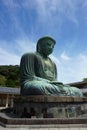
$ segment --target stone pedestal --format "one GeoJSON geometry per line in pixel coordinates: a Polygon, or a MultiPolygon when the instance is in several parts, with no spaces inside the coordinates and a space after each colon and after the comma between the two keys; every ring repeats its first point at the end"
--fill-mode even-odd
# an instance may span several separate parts
{"type": "Polygon", "coordinates": [[[18,115],[18,117],[25,118],[69,118],[73,117],[75,118],[82,117],[86,116],[87,118],[86,112],[87,114],[87,98],[83,97],[84,98],[78,97],[65,97],[49,96],[45,96],[39,95],[41,96],[37,95],[39,96],[19,96],[14,98],[14,113],[18,115]]]}
{"type": "Polygon", "coordinates": [[[15,113],[1,113],[0,116],[0,124],[6,127],[26,127],[31,128],[29,127],[38,128],[58,128],[60,124],[61,125],[74,125],[78,124],[79,128],[81,124],[86,125],[87,125],[87,98],[73,97],[66,97],[48,96],[43,96],[39,95],[41,96],[19,96],[14,98],[14,103],[13,112],[15,113]]]}

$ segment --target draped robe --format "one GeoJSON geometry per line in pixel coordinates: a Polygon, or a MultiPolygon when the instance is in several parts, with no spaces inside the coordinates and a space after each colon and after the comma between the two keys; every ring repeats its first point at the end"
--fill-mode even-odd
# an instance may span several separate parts
{"type": "Polygon", "coordinates": [[[65,85],[61,83],[57,82],[57,71],[55,63],[48,57],[46,58],[48,59],[43,58],[40,54],[36,52],[37,53],[27,53],[22,56],[20,64],[20,75],[21,91],[21,95],[50,95],[65,96],[63,95],[70,96],[81,96],[83,95],[81,91],[78,88],[74,87],[70,87],[69,85],[65,85]]]}

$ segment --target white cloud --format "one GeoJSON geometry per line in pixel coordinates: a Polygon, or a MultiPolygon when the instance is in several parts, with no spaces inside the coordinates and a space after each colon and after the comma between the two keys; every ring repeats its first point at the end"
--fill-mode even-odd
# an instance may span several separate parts
{"type": "Polygon", "coordinates": [[[7,0],[2,0],[5,5],[9,11],[10,14],[13,15],[14,22],[15,20],[17,25],[19,23],[18,18],[16,14],[14,13],[18,13],[16,12],[21,10],[19,9],[25,10],[23,11],[27,10],[29,15],[30,13],[30,11],[35,11],[36,15],[37,13],[37,20],[38,18],[39,22],[43,22],[49,25],[49,20],[52,24],[53,22],[57,24],[57,25],[60,24],[60,20],[62,25],[63,21],[65,21],[65,18],[71,21],[77,25],[78,25],[79,20],[78,19],[78,12],[81,8],[83,12],[85,9],[87,12],[87,2],[86,0],[82,1],[84,0],[32,0],[32,2],[31,2],[28,0],[22,0],[22,2],[18,2],[18,1],[15,2],[14,0],[10,0],[6,1],[7,0]],[[15,18],[16,16],[17,18],[17,19],[15,18]]]}
{"type": "Polygon", "coordinates": [[[24,38],[15,40],[16,46],[16,48],[19,52],[21,54],[28,52],[33,52],[37,49],[35,49],[36,47],[35,43],[27,38],[27,37],[24,38]]]}
{"type": "Polygon", "coordinates": [[[27,52],[34,52],[36,50],[35,47],[36,46],[34,42],[30,40],[26,37],[24,38],[18,39],[12,42],[14,43],[12,45],[10,42],[4,41],[0,41],[1,46],[0,49],[0,65],[6,65],[15,64],[13,65],[18,64],[20,63],[20,59],[23,54],[27,52]]]}
{"type": "Polygon", "coordinates": [[[66,60],[66,61],[70,60],[70,57],[64,52],[63,52],[60,57],[61,57],[62,60],[66,60]]]}
{"type": "Polygon", "coordinates": [[[0,48],[0,65],[15,65],[19,64],[20,60],[20,57],[18,55],[11,53],[6,50],[2,48],[0,48]]]}
{"type": "Polygon", "coordinates": [[[60,56],[60,64],[58,65],[57,63],[58,71],[58,77],[59,81],[61,81],[65,83],[67,83],[80,81],[84,80],[82,79],[87,77],[87,55],[82,54],[78,54],[78,56],[72,57],[71,56],[70,61],[69,59],[67,63],[65,59],[63,60],[62,58],[62,61],[60,56]]]}
{"type": "Polygon", "coordinates": [[[79,4],[80,3],[75,0],[71,1],[73,0],[53,0],[47,1],[49,0],[45,0],[39,1],[41,0],[36,0],[37,4],[37,10],[40,17],[40,20],[47,21],[45,20],[51,19],[55,23],[61,20],[62,17],[62,21],[64,17],[65,17],[70,20],[76,24],[78,24],[78,21],[76,16],[76,12],[78,8],[79,4]]]}
{"type": "Polygon", "coordinates": [[[34,0],[31,2],[27,0],[26,2],[26,0],[21,2],[21,3],[16,1],[15,3],[14,0],[7,0],[9,1],[4,0],[3,1],[5,5],[8,9],[9,11],[10,9],[10,14],[12,11],[12,15],[13,14],[18,11],[19,11],[20,8],[22,8],[22,10],[26,10],[30,12],[30,10],[36,10],[36,13],[38,13],[38,17],[40,21],[47,22],[48,22],[48,19],[52,21],[53,23],[53,21],[56,22],[61,21],[59,20],[63,17],[69,18],[68,19],[77,24],[78,22],[76,16],[76,12],[78,8],[80,2],[75,0],[71,1],[73,0],[49,0],[51,1],[47,0],[34,0]]]}
{"type": "Polygon", "coordinates": [[[79,13],[81,10],[81,14],[82,13],[80,17],[82,17],[82,19],[87,19],[87,0],[35,0],[36,4],[36,7],[34,6],[36,10],[37,14],[38,12],[38,17],[40,22],[43,22],[49,25],[49,21],[48,23],[49,20],[52,27],[53,26],[52,24],[56,25],[57,24],[58,29],[61,25],[62,27],[63,22],[67,20],[73,23],[78,27],[80,25],[79,21],[80,23],[79,13]]]}
{"type": "MultiPolygon", "coordinates": [[[[4,3],[6,7],[8,12],[9,12],[8,15],[9,15],[11,20],[11,24],[19,33],[19,35],[27,35],[26,30],[23,29],[25,29],[22,25],[22,21],[20,21],[19,16],[20,11],[22,10],[23,12],[22,16],[24,21],[26,22],[31,15],[31,12],[35,12],[35,19],[34,26],[32,26],[29,28],[31,32],[29,33],[37,33],[35,32],[39,30],[39,28],[46,28],[48,32],[46,33],[50,32],[50,30],[52,31],[51,34],[53,33],[52,29],[57,29],[57,31],[61,31],[62,25],[62,24],[68,20],[72,22],[76,25],[79,25],[78,12],[82,6],[83,4],[83,7],[86,2],[82,0],[32,0],[32,2],[31,2],[28,0],[23,0],[20,2],[16,1],[16,3],[14,0],[10,0],[6,1],[7,0],[2,0],[4,3]],[[28,18],[24,17],[26,16],[26,10],[27,12],[27,16],[28,18]],[[39,24],[37,25],[39,26],[35,26],[35,25],[39,24]]],[[[2,18],[2,22],[4,21],[2,18]]],[[[3,16],[2,17],[3,19],[3,16]]]]}

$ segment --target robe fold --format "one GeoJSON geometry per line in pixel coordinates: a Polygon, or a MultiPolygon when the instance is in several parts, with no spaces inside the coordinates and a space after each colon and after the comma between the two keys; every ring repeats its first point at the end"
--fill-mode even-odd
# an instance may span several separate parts
{"type": "Polygon", "coordinates": [[[27,53],[23,55],[21,59],[20,66],[20,75],[21,91],[21,95],[50,95],[65,96],[63,95],[72,96],[82,96],[82,94],[79,89],[74,87],[70,87],[69,85],[63,85],[62,83],[58,83],[58,81],[56,84],[57,78],[57,71],[55,63],[48,57],[47,60],[42,57],[39,53],[27,53]],[[54,83],[52,82],[53,80],[54,82],[54,83]]]}

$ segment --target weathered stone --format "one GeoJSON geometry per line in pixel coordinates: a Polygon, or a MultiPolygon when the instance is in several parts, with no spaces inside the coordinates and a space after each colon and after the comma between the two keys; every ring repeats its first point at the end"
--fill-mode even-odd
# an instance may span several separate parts
{"type": "Polygon", "coordinates": [[[18,96],[14,98],[14,102],[56,102],[54,103],[58,102],[60,103],[64,102],[68,102],[66,103],[71,102],[84,102],[82,103],[87,102],[87,98],[85,97],[76,97],[64,96],[58,97],[60,96],[49,96],[45,95],[47,96],[39,95],[35,96],[31,95],[33,96],[18,96]]]}
{"type": "Polygon", "coordinates": [[[69,96],[65,97],[51,96],[45,96],[39,95],[37,96],[23,96],[15,97],[14,100],[14,109],[16,112],[16,113],[19,117],[36,118],[58,118],[75,117],[75,118],[81,115],[82,115],[82,111],[84,113],[86,113],[87,107],[87,98],[83,97],[85,98],[77,97],[67,97],[69,96]]]}

